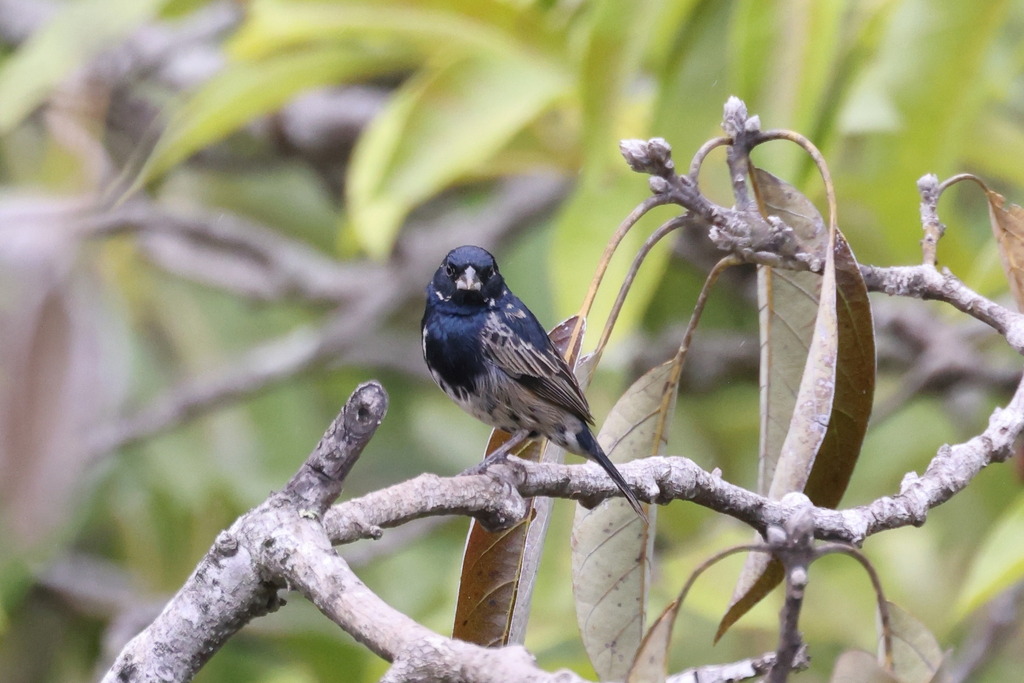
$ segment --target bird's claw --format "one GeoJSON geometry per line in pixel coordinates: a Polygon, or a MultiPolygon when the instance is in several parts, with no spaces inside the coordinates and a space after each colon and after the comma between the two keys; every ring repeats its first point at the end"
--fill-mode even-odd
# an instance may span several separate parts
{"type": "Polygon", "coordinates": [[[497,464],[503,464],[507,462],[507,453],[492,453],[479,463],[461,472],[459,476],[467,476],[485,474],[490,467],[497,464]]]}

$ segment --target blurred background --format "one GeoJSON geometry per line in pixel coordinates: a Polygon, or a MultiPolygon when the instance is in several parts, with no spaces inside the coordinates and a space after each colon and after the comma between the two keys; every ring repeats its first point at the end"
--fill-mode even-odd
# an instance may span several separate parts
{"type": "MultiPolygon", "coordinates": [[[[577,311],[607,238],[649,189],[617,156],[620,138],[665,137],[681,170],[701,143],[717,134],[725,98],[739,95],[767,128],[791,128],[813,139],[829,161],[838,192],[841,226],[862,263],[909,265],[920,261],[917,177],[972,171],[1016,202],[1024,197],[1024,2],[936,3],[923,0],[640,0],[423,0],[413,1],[0,0],[0,678],[6,681],[92,681],[184,581],[220,530],[288,480],[358,382],[377,377],[391,394],[391,412],[348,480],[347,498],[426,472],[452,475],[478,460],[488,431],[441,395],[423,369],[419,335],[423,287],[449,248],[473,242],[494,250],[510,285],[548,327],[577,311]]],[[[939,445],[976,435],[1017,383],[1021,362],[995,334],[942,304],[874,297],[880,375],[873,422],[844,506],[894,493],[906,471],[922,471],[939,445]]],[[[1024,665],[1019,589],[999,598],[1007,618],[995,620],[982,599],[964,602],[965,585],[1004,587],[1024,571],[999,555],[1023,539],[1020,460],[986,470],[964,493],[931,513],[926,526],[873,536],[864,546],[891,598],[928,625],[959,667],[981,652],[969,680],[1012,681],[1024,665]]],[[[695,340],[668,449],[749,488],[756,486],[758,417],[756,300],[752,270],[737,270],[719,283],[695,340]]],[[[718,256],[701,234],[685,233],[656,249],[641,273],[589,395],[599,422],[632,378],[673,353],[703,277],[718,256]]],[[[246,627],[198,676],[199,681],[377,681],[383,664],[296,597],[283,609],[246,627]]],[[[441,633],[450,633],[466,520],[424,521],[339,550],[369,585],[396,607],[441,633]]],[[[831,558],[815,565],[801,626],[815,660],[804,681],[827,680],[833,660],[846,648],[876,649],[874,598],[863,572],[847,559],[831,558]]],[[[709,647],[742,562],[737,559],[702,577],[677,626],[675,666],[731,661],[774,649],[779,600],[770,599],[709,647]]],[[[571,503],[558,502],[538,584],[527,644],[545,668],[568,667],[592,676],[575,630],[568,573],[571,503]]],[[[660,611],[702,559],[751,535],[746,526],[678,502],[660,511],[652,611],[660,611]]],[[[962,184],[942,198],[940,262],[986,296],[1008,300],[982,193],[962,184]]],[[[755,161],[822,202],[816,171],[798,151],[779,143],[757,150],[755,161]]],[[[664,207],[643,221],[614,262],[590,321],[592,345],[637,244],[673,211],[664,207]]],[[[706,161],[700,184],[715,202],[731,204],[721,149],[706,161]]]]}

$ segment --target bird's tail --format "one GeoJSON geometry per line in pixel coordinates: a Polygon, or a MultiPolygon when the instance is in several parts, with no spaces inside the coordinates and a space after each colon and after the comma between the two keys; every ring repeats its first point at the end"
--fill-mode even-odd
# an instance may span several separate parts
{"type": "Polygon", "coordinates": [[[587,428],[576,436],[580,446],[585,450],[588,457],[592,459],[603,468],[622,493],[632,508],[645,524],[649,524],[649,519],[640,502],[614,464],[607,456],[595,438],[587,428]]]}

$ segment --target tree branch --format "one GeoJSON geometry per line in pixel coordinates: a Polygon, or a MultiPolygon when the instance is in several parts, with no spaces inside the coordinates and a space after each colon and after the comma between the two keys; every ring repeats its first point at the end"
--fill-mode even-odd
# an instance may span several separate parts
{"type": "Polygon", "coordinates": [[[1004,336],[1011,347],[1019,353],[1024,354],[1024,315],[1012,311],[976,293],[945,268],[941,271],[930,265],[887,267],[861,265],[861,272],[869,291],[883,292],[889,295],[947,302],[959,310],[985,323],[1004,336]]]}
{"type": "MultiPolygon", "coordinates": [[[[226,251],[249,254],[245,267],[262,267],[243,280],[248,284],[256,280],[283,283],[276,291],[292,291],[318,303],[329,297],[344,305],[318,327],[302,328],[248,350],[234,363],[214,373],[186,380],[132,415],[101,425],[87,436],[87,449],[94,459],[139,440],[174,427],[213,408],[244,397],[332,361],[343,361],[349,353],[357,355],[411,296],[421,296],[425,273],[431,272],[444,252],[437,247],[470,241],[490,246],[553,209],[564,195],[568,185],[551,175],[523,176],[500,184],[492,202],[482,209],[446,212],[411,231],[388,264],[334,264],[304,247],[240,219],[199,219],[176,216],[143,204],[91,218],[83,227],[89,235],[131,231],[181,234],[226,251]]],[[[239,280],[233,288],[221,277],[220,282],[237,293],[254,290],[239,280]]]]}
{"type": "MultiPolygon", "coordinates": [[[[532,656],[520,646],[490,649],[438,635],[393,608],[367,588],[335,552],[319,518],[341,490],[341,484],[386,413],[387,397],[381,385],[371,381],[357,388],[312,453],[285,487],[223,531],[187,582],[151,625],[127,644],[104,677],[104,683],[162,680],[188,680],[244,624],[283,605],[277,590],[287,587],[299,591],[329,618],[393,666],[383,678],[385,682],[469,681],[483,683],[503,683],[507,681],[581,683],[584,679],[569,671],[549,673],[538,668],[532,656]]],[[[695,680],[723,680],[739,671],[758,672],[771,665],[771,655],[753,660],[689,671],[695,680]]],[[[482,481],[492,477],[479,476],[460,479],[482,481]]]]}
{"type": "Polygon", "coordinates": [[[186,213],[169,210],[146,198],[136,198],[122,205],[84,217],[80,222],[80,228],[86,236],[105,237],[128,233],[139,235],[146,253],[156,262],[167,270],[188,279],[232,292],[243,297],[259,301],[294,299],[316,304],[346,302],[366,289],[360,269],[345,265],[296,240],[248,219],[219,211],[214,215],[201,212],[186,213]]]}
{"type": "MultiPolygon", "coordinates": [[[[338,504],[325,513],[324,524],[331,541],[337,544],[381,536],[382,530],[423,517],[448,514],[471,514],[489,528],[504,528],[518,521],[526,510],[524,498],[538,495],[576,499],[589,506],[618,494],[617,488],[596,464],[569,465],[523,461],[513,457],[505,464],[491,467],[487,474],[444,478],[429,474],[338,504]]],[[[841,510],[813,508],[814,537],[861,545],[868,536],[893,528],[923,525],[929,510],[952,498],[989,464],[1006,460],[1017,435],[1024,429],[1024,386],[1022,382],[1008,405],[993,412],[987,430],[962,444],[941,446],[923,474],[907,473],[897,495],[881,497],[867,505],[841,510]]],[[[781,501],[772,500],[729,482],[684,457],[655,456],[622,464],[618,467],[641,501],[664,504],[674,500],[688,500],[744,522],[763,534],[769,526],[785,526],[794,509],[781,501]]]]}
{"type": "Polygon", "coordinates": [[[307,549],[276,563],[267,562],[268,558],[279,558],[278,540],[286,547],[298,539],[305,541],[311,527],[340,491],[343,480],[379,424],[387,409],[387,395],[379,384],[372,382],[358,386],[305,463],[282,491],[271,495],[265,502],[236,521],[229,530],[222,532],[188,580],[151,625],[126,645],[103,680],[112,683],[159,680],[188,680],[230,637],[252,619],[275,610],[282,604],[277,590],[292,584],[286,569],[301,558],[307,549]]]}

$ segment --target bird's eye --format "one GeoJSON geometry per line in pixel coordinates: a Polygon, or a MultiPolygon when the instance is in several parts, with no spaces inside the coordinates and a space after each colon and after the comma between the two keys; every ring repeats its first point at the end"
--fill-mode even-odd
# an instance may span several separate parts
{"type": "Polygon", "coordinates": [[[455,274],[455,268],[449,263],[445,263],[444,268],[445,274],[449,277],[453,277],[455,274]]]}
{"type": "Polygon", "coordinates": [[[489,280],[494,272],[493,268],[489,267],[483,267],[480,272],[480,279],[483,281],[489,280]]]}

